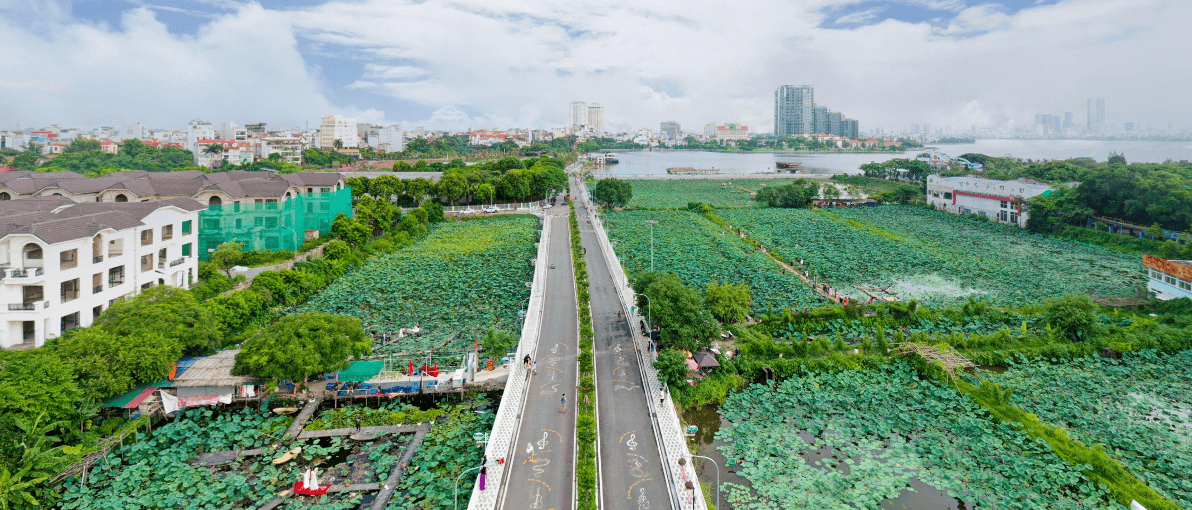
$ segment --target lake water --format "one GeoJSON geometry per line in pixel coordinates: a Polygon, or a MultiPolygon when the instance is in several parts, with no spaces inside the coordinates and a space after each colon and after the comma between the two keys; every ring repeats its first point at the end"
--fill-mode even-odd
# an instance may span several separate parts
{"type": "MultiPolygon", "coordinates": [[[[800,161],[805,173],[820,174],[847,173],[860,173],[859,166],[865,163],[885,161],[896,158],[912,158],[922,151],[915,150],[904,153],[824,153],[820,154],[728,153],[697,151],[641,151],[618,153],[619,163],[596,171],[597,174],[624,177],[666,176],[668,167],[691,167],[697,169],[717,169],[721,175],[775,174],[777,161],[800,161]]],[[[1192,142],[1049,140],[1000,140],[980,140],[972,144],[938,145],[939,151],[952,156],[973,152],[999,157],[1009,155],[1030,159],[1064,159],[1078,157],[1091,157],[1105,162],[1110,152],[1123,153],[1128,162],[1162,162],[1168,159],[1179,160],[1192,160],[1192,142]]]]}

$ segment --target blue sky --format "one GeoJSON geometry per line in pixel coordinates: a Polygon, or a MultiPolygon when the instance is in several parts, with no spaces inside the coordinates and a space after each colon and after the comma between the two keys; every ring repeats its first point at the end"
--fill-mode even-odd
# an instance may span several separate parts
{"type": "Polygon", "coordinates": [[[355,116],[361,121],[456,129],[559,126],[566,122],[567,104],[575,100],[602,103],[611,129],[657,128],[659,121],[676,120],[692,131],[710,121],[746,123],[758,132],[771,129],[773,89],[782,84],[814,84],[817,101],[860,121],[862,130],[877,126],[893,129],[926,122],[956,129],[1030,124],[1035,114],[1073,112],[1082,120],[1085,98],[1104,97],[1111,122],[1187,122],[1192,108],[1176,85],[1192,78],[1189,59],[1164,59],[1156,49],[1184,47],[1182,20],[1192,19],[1192,2],[1181,0],[857,0],[754,0],[745,5],[708,0],[645,3],[635,0],[589,0],[495,3],[488,0],[258,0],[252,3],[229,0],[0,0],[0,45],[11,59],[0,81],[0,129],[14,124],[107,125],[144,121],[156,127],[177,127],[193,118],[298,127],[330,112],[355,116]]]}

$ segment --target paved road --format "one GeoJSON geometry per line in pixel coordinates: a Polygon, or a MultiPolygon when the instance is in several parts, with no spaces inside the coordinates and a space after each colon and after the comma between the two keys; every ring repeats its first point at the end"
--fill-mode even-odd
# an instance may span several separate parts
{"type": "Polygon", "coordinates": [[[555,269],[548,269],[543,315],[536,355],[537,375],[532,375],[518,433],[515,439],[506,494],[501,508],[512,510],[571,510],[574,501],[575,435],[576,356],[578,336],[577,310],[566,207],[559,207],[546,210],[548,215],[552,215],[548,261],[555,269]],[[560,412],[560,401],[563,394],[567,396],[566,412],[560,412]]]}
{"type": "MultiPolygon", "coordinates": [[[[598,407],[599,449],[602,509],[663,510],[671,507],[661,464],[661,458],[652,426],[649,406],[643,392],[638,359],[627,322],[617,316],[618,311],[624,312],[614,290],[613,281],[588,219],[590,211],[577,205],[581,235],[589,276],[595,343],[595,364],[598,407]]],[[[573,180],[573,188],[583,184],[573,180]]]]}

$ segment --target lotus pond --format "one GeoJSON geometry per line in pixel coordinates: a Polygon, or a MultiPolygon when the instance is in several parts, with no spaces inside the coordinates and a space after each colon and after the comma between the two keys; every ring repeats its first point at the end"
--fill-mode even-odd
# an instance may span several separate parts
{"type": "Polygon", "coordinates": [[[1123,359],[1081,358],[1060,362],[1042,360],[1017,363],[994,381],[1014,389],[1012,403],[1054,425],[1067,429],[1070,435],[1088,445],[1103,445],[1107,453],[1154,489],[1183,508],[1192,508],[1192,411],[1192,350],[1173,355],[1164,355],[1151,350],[1124,354],[1123,359]]]}
{"type": "Polygon", "coordinates": [[[521,321],[516,313],[530,293],[525,283],[533,280],[536,249],[541,227],[538,218],[527,215],[503,216],[437,224],[427,236],[413,245],[393,253],[376,258],[363,267],[342,277],[293,313],[313,311],[358,317],[372,330],[396,332],[401,328],[423,327],[423,333],[384,345],[374,345],[374,352],[416,352],[435,348],[454,335],[456,340],[446,348],[468,346],[473,336],[492,327],[520,334],[521,321]]]}
{"type": "Polygon", "coordinates": [[[888,508],[882,502],[917,491],[940,491],[962,502],[967,509],[1052,509],[1121,508],[1107,499],[1106,491],[1083,476],[1084,467],[1064,463],[1045,444],[1025,436],[1009,426],[992,422],[983,409],[952,389],[922,378],[902,361],[878,369],[815,374],[766,385],[755,384],[729,397],[720,411],[733,425],[719,430],[715,437],[725,443],[719,448],[731,470],[749,481],[750,487],[734,483],[721,484],[733,508],[802,509],[888,508]]]}
{"type": "Polygon", "coordinates": [[[712,281],[748,284],[753,292],[754,312],[765,312],[768,307],[801,309],[822,306],[828,302],[814,292],[795,275],[772,260],[749,243],[733,235],[700,215],[691,212],[675,210],[653,211],[629,210],[605,214],[604,219],[609,238],[616,241],[615,249],[627,274],[631,275],[649,271],[651,262],[650,245],[650,228],[643,223],[647,220],[659,221],[654,228],[654,266],[657,271],[676,273],[685,284],[702,288],[712,281]]]}
{"type": "Polygon", "coordinates": [[[764,186],[778,186],[791,183],[795,179],[743,179],[715,178],[713,179],[677,179],[629,180],[633,188],[633,195],[627,207],[634,208],[685,208],[688,202],[704,202],[716,207],[756,207],[760,205],[749,195],[750,191],[755,191],[764,186]]]}
{"type": "Polygon", "coordinates": [[[909,206],[884,206],[834,209],[822,211],[797,209],[727,209],[716,212],[720,217],[788,260],[806,260],[810,271],[842,293],[856,299],[868,300],[869,296],[856,288],[890,288],[902,300],[917,299],[929,305],[959,304],[973,297],[1001,305],[1020,306],[1071,292],[1110,296],[1132,295],[1139,286],[1145,287],[1145,273],[1138,257],[1079,242],[1033,234],[1017,228],[909,206]]]}

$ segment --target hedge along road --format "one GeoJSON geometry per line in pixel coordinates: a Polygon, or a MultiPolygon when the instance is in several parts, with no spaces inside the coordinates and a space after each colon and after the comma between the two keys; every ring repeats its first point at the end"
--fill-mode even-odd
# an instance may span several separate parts
{"type": "MultiPolygon", "coordinates": [[[[590,305],[593,318],[599,448],[601,508],[639,510],[672,508],[662,468],[662,462],[655,437],[648,403],[657,402],[657,396],[645,397],[635,347],[627,321],[618,318],[618,312],[624,312],[614,290],[614,284],[590,223],[591,210],[577,202],[578,221],[589,274],[591,301],[590,305]]],[[[582,182],[573,181],[571,186],[583,186],[582,182]]]]}
{"type": "Polygon", "coordinates": [[[575,442],[575,405],[577,366],[578,319],[573,266],[570,251],[570,229],[566,207],[555,207],[544,212],[552,216],[548,260],[548,272],[539,340],[534,358],[537,373],[531,375],[527,395],[513,449],[502,508],[513,510],[571,510],[574,502],[575,442]],[[561,398],[566,393],[567,400],[566,412],[560,412],[561,398]]]}

